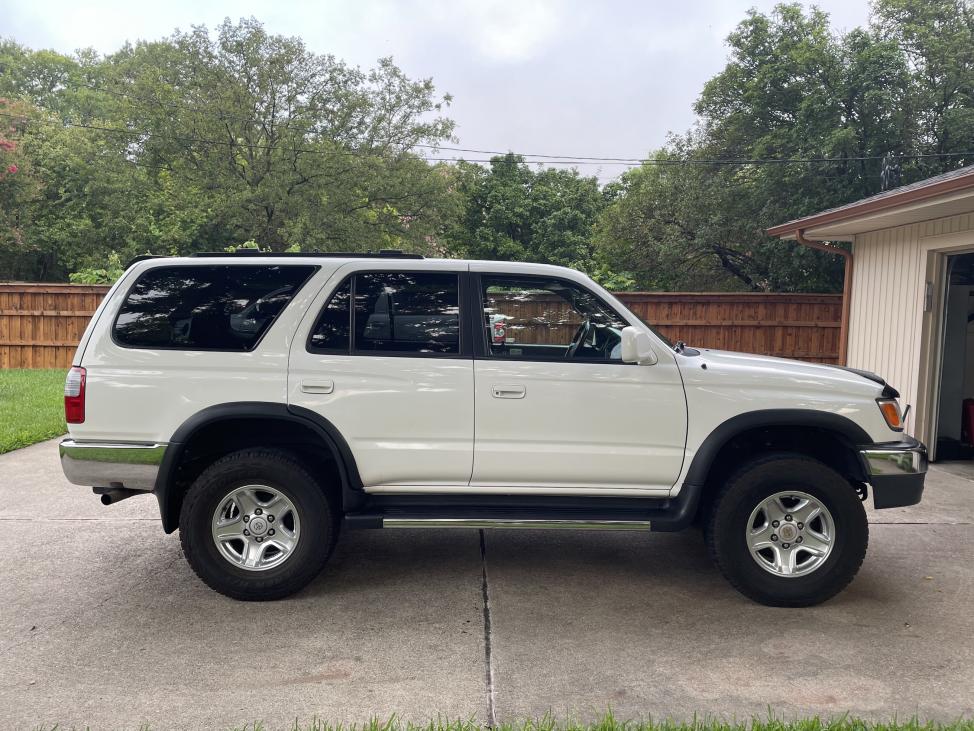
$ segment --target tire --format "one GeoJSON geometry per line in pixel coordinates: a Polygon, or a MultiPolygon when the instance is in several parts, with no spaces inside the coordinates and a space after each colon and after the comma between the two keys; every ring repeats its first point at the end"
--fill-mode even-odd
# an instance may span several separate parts
{"type": "Polygon", "coordinates": [[[818,604],[832,598],[849,584],[861,566],[868,543],[868,523],[863,505],[852,486],[837,472],[820,462],[800,455],[781,453],[767,456],[745,464],[732,476],[716,499],[705,528],[705,536],[711,558],[730,583],[744,595],[762,604],[779,607],[800,607],[818,604]],[[803,515],[813,516],[807,525],[797,519],[803,515]]]}
{"type": "Polygon", "coordinates": [[[301,462],[287,452],[268,449],[248,449],[226,455],[209,466],[191,485],[183,502],[179,521],[181,546],[187,561],[202,581],[214,590],[231,598],[248,601],[263,601],[281,599],[301,590],[318,575],[330,556],[337,538],[338,526],[324,486],[315,479],[301,462]],[[250,537],[225,539],[232,533],[246,531],[250,537]],[[217,541],[217,530],[224,540],[217,541]]]}

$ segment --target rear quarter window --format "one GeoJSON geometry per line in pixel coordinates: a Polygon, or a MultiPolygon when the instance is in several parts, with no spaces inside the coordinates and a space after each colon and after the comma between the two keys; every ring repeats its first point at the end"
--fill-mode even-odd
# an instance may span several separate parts
{"type": "Polygon", "coordinates": [[[252,351],[280,313],[316,270],[314,266],[284,265],[276,266],[254,265],[159,266],[143,273],[128,292],[113,326],[113,338],[120,346],[135,348],[236,351],[252,351]]]}

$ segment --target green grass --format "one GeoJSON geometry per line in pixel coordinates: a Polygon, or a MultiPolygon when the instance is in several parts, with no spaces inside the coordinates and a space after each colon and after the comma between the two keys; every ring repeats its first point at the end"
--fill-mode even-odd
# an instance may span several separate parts
{"type": "Polygon", "coordinates": [[[0,374],[0,454],[63,434],[66,430],[63,402],[63,392],[66,369],[1,369],[0,374]]]}
{"type": "MultiPolygon", "coordinates": [[[[789,721],[775,718],[731,721],[701,718],[688,722],[661,720],[623,721],[610,714],[591,724],[557,720],[549,715],[539,720],[497,724],[492,727],[473,721],[450,721],[443,719],[421,724],[403,722],[396,718],[386,721],[374,720],[361,724],[335,724],[316,719],[306,723],[295,722],[280,731],[974,731],[974,720],[959,720],[948,723],[921,722],[915,718],[903,721],[869,722],[843,715],[826,720],[817,717],[789,721]]],[[[278,727],[266,726],[258,721],[248,725],[234,727],[234,731],[278,731],[278,727]]]]}

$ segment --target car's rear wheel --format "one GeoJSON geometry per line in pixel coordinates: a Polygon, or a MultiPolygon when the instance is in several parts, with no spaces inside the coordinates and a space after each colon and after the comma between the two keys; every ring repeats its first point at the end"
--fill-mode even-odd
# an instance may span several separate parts
{"type": "Polygon", "coordinates": [[[825,601],[844,589],[856,574],[864,558],[868,541],[868,523],[862,503],[853,487],[838,473],[820,462],[800,455],[777,453],[746,464],[732,476],[714,503],[706,529],[708,547],[715,563],[732,585],[748,597],[770,606],[809,606],[825,601]]]}
{"type": "Polygon", "coordinates": [[[184,554],[197,575],[214,590],[236,599],[260,601],[283,598],[300,590],[318,574],[330,555],[337,533],[333,512],[326,496],[326,490],[295,457],[285,452],[265,449],[251,449],[230,454],[216,461],[205,470],[188,490],[180,515],[180,536],[184,554]]]}

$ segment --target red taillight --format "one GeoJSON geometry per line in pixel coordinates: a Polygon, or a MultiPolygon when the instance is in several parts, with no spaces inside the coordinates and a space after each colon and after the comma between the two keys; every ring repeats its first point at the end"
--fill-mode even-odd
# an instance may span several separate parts
{"type": "Polygon", "coordinates": [[[79,424],[85,422],[85,398],[86,372],[84,368],[75,366],[70,369],[67,375],[64,390],[65,417],[68,424],[79,424]]]}

